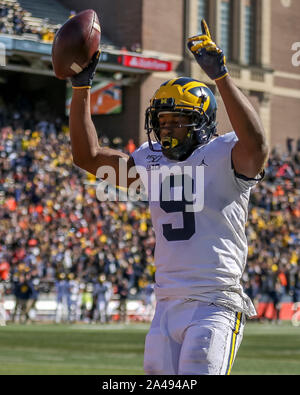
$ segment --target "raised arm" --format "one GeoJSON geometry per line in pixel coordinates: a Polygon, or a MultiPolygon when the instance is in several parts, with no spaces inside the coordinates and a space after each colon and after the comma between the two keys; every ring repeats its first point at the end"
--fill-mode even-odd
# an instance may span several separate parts
{"type": "Polygon", "coordinates": [[[235,84],[229,75],[222,79],[216,82],[226,108],[227,113],[239,140],[232,149],[232,160],[236,172],[250,178],[256,177],[263,169],[268,156],[268,147],[265,132],[259,117],[252,105],[246,97],[235,84]]]}
{"type": "Polygon", "coordinates": [[[120,174],[120,165],[119,160],[122,159],[121,164],[122,167],[127,167],[127,171],[122,173],[127,175],[129,170],[134,164],[133,159],[120,151],[100,146],[96,130],[91,117],[90,102],[90,90],[99,58],[99,52],[93,58],[89,66],[79,74],[71,78],[73,90],[69,121],[72,152],[74,163],[79,167],[95,175],[100,167],[110,167],[116,173],[116,184],[122,186],[127,186],[135,179],[121,179],[120,174]]]}
{"type": "Polygon", "coordinates": [[[191,37],[188,41],[188,46],[198,63],[211,79],[215,81],[219,90],[227,111],[230,120],[239,140],[234,147],[232,151],[232,160],[236,172],[249,178],[253,178],[261,172],[268,157],[268,147],[264,130],[258,115],[249,101],[236,85],[230,76],[226,64],[226,59],[222,50],[213,42],[206,22],[202,19],[202,35],[191,37]]]}

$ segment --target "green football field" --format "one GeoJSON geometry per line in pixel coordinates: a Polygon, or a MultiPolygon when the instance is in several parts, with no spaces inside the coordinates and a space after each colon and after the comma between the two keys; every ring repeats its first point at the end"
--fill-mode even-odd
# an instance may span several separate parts
{"type": "MultiPolygon", "coordinates": [[[[5,327],[0,327],[0,375],[7,374],[36,375],[40,374],[109,375],[142,375],[144,340],[148,328],[148,324],[130,324],[126,325],[117,323],[105,325],[47,325],[43,324],[23,325],[9,325],[5,327]]],[[[244,339],[232,371],[232,375],[300,375],[300,328],[293,328],[290,323],[284,323],[280,325],[248,323],[245,330],[244,339]]]]}

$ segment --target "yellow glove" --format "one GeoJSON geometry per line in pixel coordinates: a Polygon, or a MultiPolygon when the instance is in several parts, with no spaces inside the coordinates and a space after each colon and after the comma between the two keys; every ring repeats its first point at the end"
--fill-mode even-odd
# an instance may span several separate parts
{"type": "Polygon", "coordinates": [[[206,73],[212,80],[219,80],[223,78],[228,75],[228,70],[226,66],[226,58],[223,52],[212,40],[210,32],[206,22],[203,18],[201,22],[202,31],[202,35],[194,36],[188,39],[188,47],[194,56],[197,62],[206,73]]]}

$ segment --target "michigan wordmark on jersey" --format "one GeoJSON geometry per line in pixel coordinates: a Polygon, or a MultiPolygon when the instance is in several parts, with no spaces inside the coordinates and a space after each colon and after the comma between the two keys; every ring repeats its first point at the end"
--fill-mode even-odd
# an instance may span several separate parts
{"type": "Polygon", "coordinates": [[[147,191],[153,226],[156,237],[155,259],[156,269],[156,279],[155,292],[157,299],[174,298],[194,299],[225,306],[236,311],[240,311],[252,317],[257,314],[251,301],[243,291],[240,281],[245,268],[248,248],[245,232],[245,226],[247,219],[250,190],[258,181],[241,179],[235,175],[231,159],[231,151],[238,139],[235,133],[231,132],[211,140],[208,144],[198,147],[185,161],[179,162],[169,160],[161,153],[150,150],[148,143],[143,144],[132,156],[143,183],[147,191]]]}

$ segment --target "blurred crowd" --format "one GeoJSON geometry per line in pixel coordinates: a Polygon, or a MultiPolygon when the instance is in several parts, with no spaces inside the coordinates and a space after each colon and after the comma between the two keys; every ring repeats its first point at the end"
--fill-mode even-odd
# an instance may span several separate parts
{"type": "MultiPolygon", "coordinates": [[[[132,296],[140,294],[147,285],[153,282],[154,271],[153,252],[155,241],[148,210],[145,204],[134,205],[130,202],[99,202],[96,197],[96,179],[72,164],[68,128],[64,126],[61,119],[53,117],[53,123],[42,117],[42,104],[31,114],[25,105],[21,105],[27,110],[12,112],[2,104],[0,111],[0,221],[0,278],[10,281],[11,286],[10,293],[14,291],[22,273],[39,283],[39,289],[43,292],[55,291],[55,284],[61,274],[67,275],[72,274],[82,287],[88,286],[92,287],[99,283],[99,275],[104,274],[112,285],[113,293],[118,294],[121,286],[125,287],[132,296]]],[[[119,148],[122,142],[119,137],[110,142],[105,135],[102,139],[102,144],[119,148]]],[[[125,144],[128,153],[135,149],[134,141],[125,144]]]]}
{"type": "MultiPolygon", "coordinates": [[[[29,40],[40,41],[47,43],[52,43],[58,30],[61,26],[61,23],[55,23],[47,17],[41,18],[34,17],[31,13],[24,9],[22,7],[17,0],[0,0],[0,35],[3,34],[21,36],[25,39],[29,40]]],[[[134,43],[129,47],[123,46],[119,48],[124,52],[128,52],[128,51],[140,53],[141,51],[141,43],[134,43]]],[[[112,43],[106,43],[102,36],[102,41],[101,46],[104,50],[105,46],[112,47],[112,43]]],[[[76,15],[76,11],[70,10],[68,16],[66,13],[66,20],[76,15]]],[[[43,10],[43,4],[35,4],[35,7],[39,7],[43,10]]],[[[42,15],[45,15],[44,11],[42,15]]]]}
{"type": "Polygon", "coordinates": [[[22,8],[18,2],[12,2],[4,0],[0,0],[0,34],[19,35],[29,34],[40,40],[48,42],[52,42],[54,38],[56,30],[58,29],[58,25],[53,25],[45,18],[41,24],[37,18],[27,18],[31,15],[27,11],[22,8]]]}
{"type": "MultiPolygon", "coordinates": [[[[31,309],[41,294],[55,292],[59,301],[64,299],[68,317],[87,319],[106,320],[107,301],[115,298],[120,304],[120,317],[128,298],[148,300],[153,290],[155,270],[153,254],[155,243],[155,238],[147,205],[142,202],[100,202],[96,197],[97,179],[73,165],[71,156],[69,131],[63,119],[48,114],[42,102],[32,109],[23,102],[19,105],[6,106],[0,101],[0,277],[5,284],[6,294],[15,295],[18,307],[27,320],[28,303],[23,303],[22,298],[30,302],[31,309]],[[63,288],[68,293],[64,297],[63,288]]],[[[290,142],[284,155],[273,150],[268,161],[265,179],[252,191],[246,230],[249,243],[248,264],[242,280],[246,291],[255,302],[268,301],[278,307],[285,298],[294,301],[300,300],[300,238],[299,229],[300,207],[300,142],[290,142]]],[[[130,153],[135,149],[134,141],[125,142],[119,137],[110,141],[107,136],[101,136],[101,143],[130,153]]],[[[57,321],[63,315],[62,310],[57,312],[57,321]]]]}
{"type": "MultiPolygon", "coordinates": [[[[35,17],[21,6],[17,0],[0,0],[0,34],[23,36],[27,39],[39,40],[44,42],[51,43],[53,42],[57,30],[61,27],[61,23],[54,24],[53,19],[51,24],[50,18],[37,18],[35,17]]],[[[128,48],[122,45],[121,49],[126,52],[128,51],[141,53],[141,43],[134,43],[128,48]]],[[[66,19],[71,18],[76,15],[76,11],[70,10],[66,19]]],[[[36,7],[43,8],[43,4],[35,4],[36,7]]],[[[102,42],[102,48],[105,48],[106,44],[102,42]]],[[[110,42],[108,46],[112,45],[110,42]]]]}
{"type": "Polygon", "coordinates": [[[249,212],[249,216],[246,230],[249,244],[247,269],[243,278],[246,289],[251,298],[255,301],[269,302],[273,304],[278,316],[281,302],[288,301],[296,302],[300,301],[300,173],[300,138],[297,142],[287,137],[287,145],[285,155],[273,150],[268,161],[265,180],[252,191],[249,212]]]}

